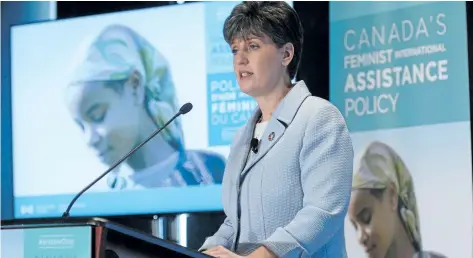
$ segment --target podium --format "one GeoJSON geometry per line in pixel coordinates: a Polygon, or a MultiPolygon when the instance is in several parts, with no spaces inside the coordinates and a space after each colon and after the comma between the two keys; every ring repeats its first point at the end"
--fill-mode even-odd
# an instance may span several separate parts
{"type": "Polygon", "coordinates": [[[148,235],[115,223],[100,218],[82,219],[70,219],[45,220],[40,223],[2,225],[1,239],[2,249],[1,257],[30,258],[164,258],[211,257],[197,251],[191,250],[174,243],[148,235]]]}

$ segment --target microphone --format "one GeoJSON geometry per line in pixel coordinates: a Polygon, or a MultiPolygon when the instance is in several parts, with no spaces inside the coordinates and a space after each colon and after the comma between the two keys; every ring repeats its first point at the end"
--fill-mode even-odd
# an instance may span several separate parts
{"type": "Polygon", "coordinates": [[[158,134],[179,116],[187,113],[191,111],[193,107],[192,103],[186,103],[180,108],[178,112],[161,127],[156,130],[145,140],[134,148],[123,157],[116,162],[108,169],[97,178],[88,185],[77,194],[75,196],[69,204],[66,210],[61,217],[65,218],[69,217],[69,213],[72,207],[79,197],[85,192],[89,189],[101,179],[109,173],[139,149],[154,137],[158,134]]]}
{"type": "Polygon", "coordinates": [[[259,141],[257,138],[252,138],[251,143],[250,141],[250,146],[253,152],[256,154],[258,153],[258,149],[259,141]]]}

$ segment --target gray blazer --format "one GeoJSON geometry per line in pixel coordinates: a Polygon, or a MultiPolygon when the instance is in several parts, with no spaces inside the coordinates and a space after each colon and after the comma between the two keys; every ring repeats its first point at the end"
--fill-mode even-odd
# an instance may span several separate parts
{"type": "Polygon", "coordinates": [[[245,126],[239,129],[234,138],[225,170],[222,186],[223,207],[227,217],[217,232],[206,240],[200,251],[221,245],[241,255],[246,255],[263,245],[280,257],[302,257],[335,258],[346,257],[344,230],[344,222],[350,198],[353,168],[353,147],[345,121],[337,108],[327,101],[311,95],[304,82],[300,81],[292,88],[273,113],[261,140],[257,154],[249,155],[250,145],[256,123],[262,112],[258,109],[245,126]]]}

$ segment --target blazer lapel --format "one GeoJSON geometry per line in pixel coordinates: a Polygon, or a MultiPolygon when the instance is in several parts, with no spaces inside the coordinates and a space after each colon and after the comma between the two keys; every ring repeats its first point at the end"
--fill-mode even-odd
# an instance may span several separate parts
{"type": "Polygon", "coordinates": [[[297,113],[297,111],[307,97],[311,95],[304,82],[300,80],[289,92],[276,108],[262,136],[258,152],[251,160],[248,160],[250,148],[250,143],[254,133],[254,128],[261,114],[261,110],[258,107],[250,121],[246,125],[240,139],[236,139],[242,144],[237,150],[242,150],[239,155],[238,159],[238,163],[241,173],[237,179],[237,182],[240,182],[240,177],[243,178],[250,170],[253,166],[263,158],[280,139],[283,135],[286,129],[290,124],[297,113]]]}
{"type": "Polygon", "coordinates": [[[254,126],[258,120],[261,114],[261,112],[258,108],[254,113],[251,119],[245,125],[242,132],[239,137],[235,138],[234,141],[236,141],[234,148],[237,152],[234,157],[232,162],[232,166],[238,169],[234,176],[235,176],[235,182],[239,182],[240,176],[242,171],[245,167],[248,162],[250,149],[251,140],[253,137],[254,130],[254,126]]]}
{"type": "Polygon", "coordinates": [[[286,127],[276,118],[271,118],[264,132],[260,142],[259,149],[256,155],[254,155],[252,159],[247,161],[247,165],[242,172],[241,176],[243,177],[252,167],[266,155],[269,151],[279,140],[283,135],[285,131],[286,127]]]}

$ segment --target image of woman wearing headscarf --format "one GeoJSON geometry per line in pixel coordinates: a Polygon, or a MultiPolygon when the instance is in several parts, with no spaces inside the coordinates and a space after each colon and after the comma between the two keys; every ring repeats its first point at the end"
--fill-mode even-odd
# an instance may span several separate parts
{"type": "Polygon", "coordinates": [[[413,181],[410,172],[400,157],[392,148],[381,142],[372,142],[363,153],[358,167],[354,174],[352,192],[348,214],[349,218],[357,232],[358,241],[363,247],[368,257],[373,258],[407,258],[411,257],[426,258],[438,258],[446,256],[437,253],[424,251],[422,248],[419,219],[413,181]]]}
{"type": "MultiPolygon", "coordinates": [[[[71,115],[84,134],[88,145],[95,153],[102,163],[109,166],[115,162],[148,137],[158,128],[162,127],[180,108],[176,97],[175,90],[168,63],[164,56],[147,41],[130,28],[119,25],[112,25],[105,28],[88,47],[85,55],[74,71],[66,90],[67,105],[71,115]]],[[[177,119],[137,151],[118,168],[109,175],[107,182],[110,188],[115,189],[146,188],[220,184],[222,180],[225,163],[225,158],[215,153],[201,151],[185,150],[180,119],[177,119]]]]}

